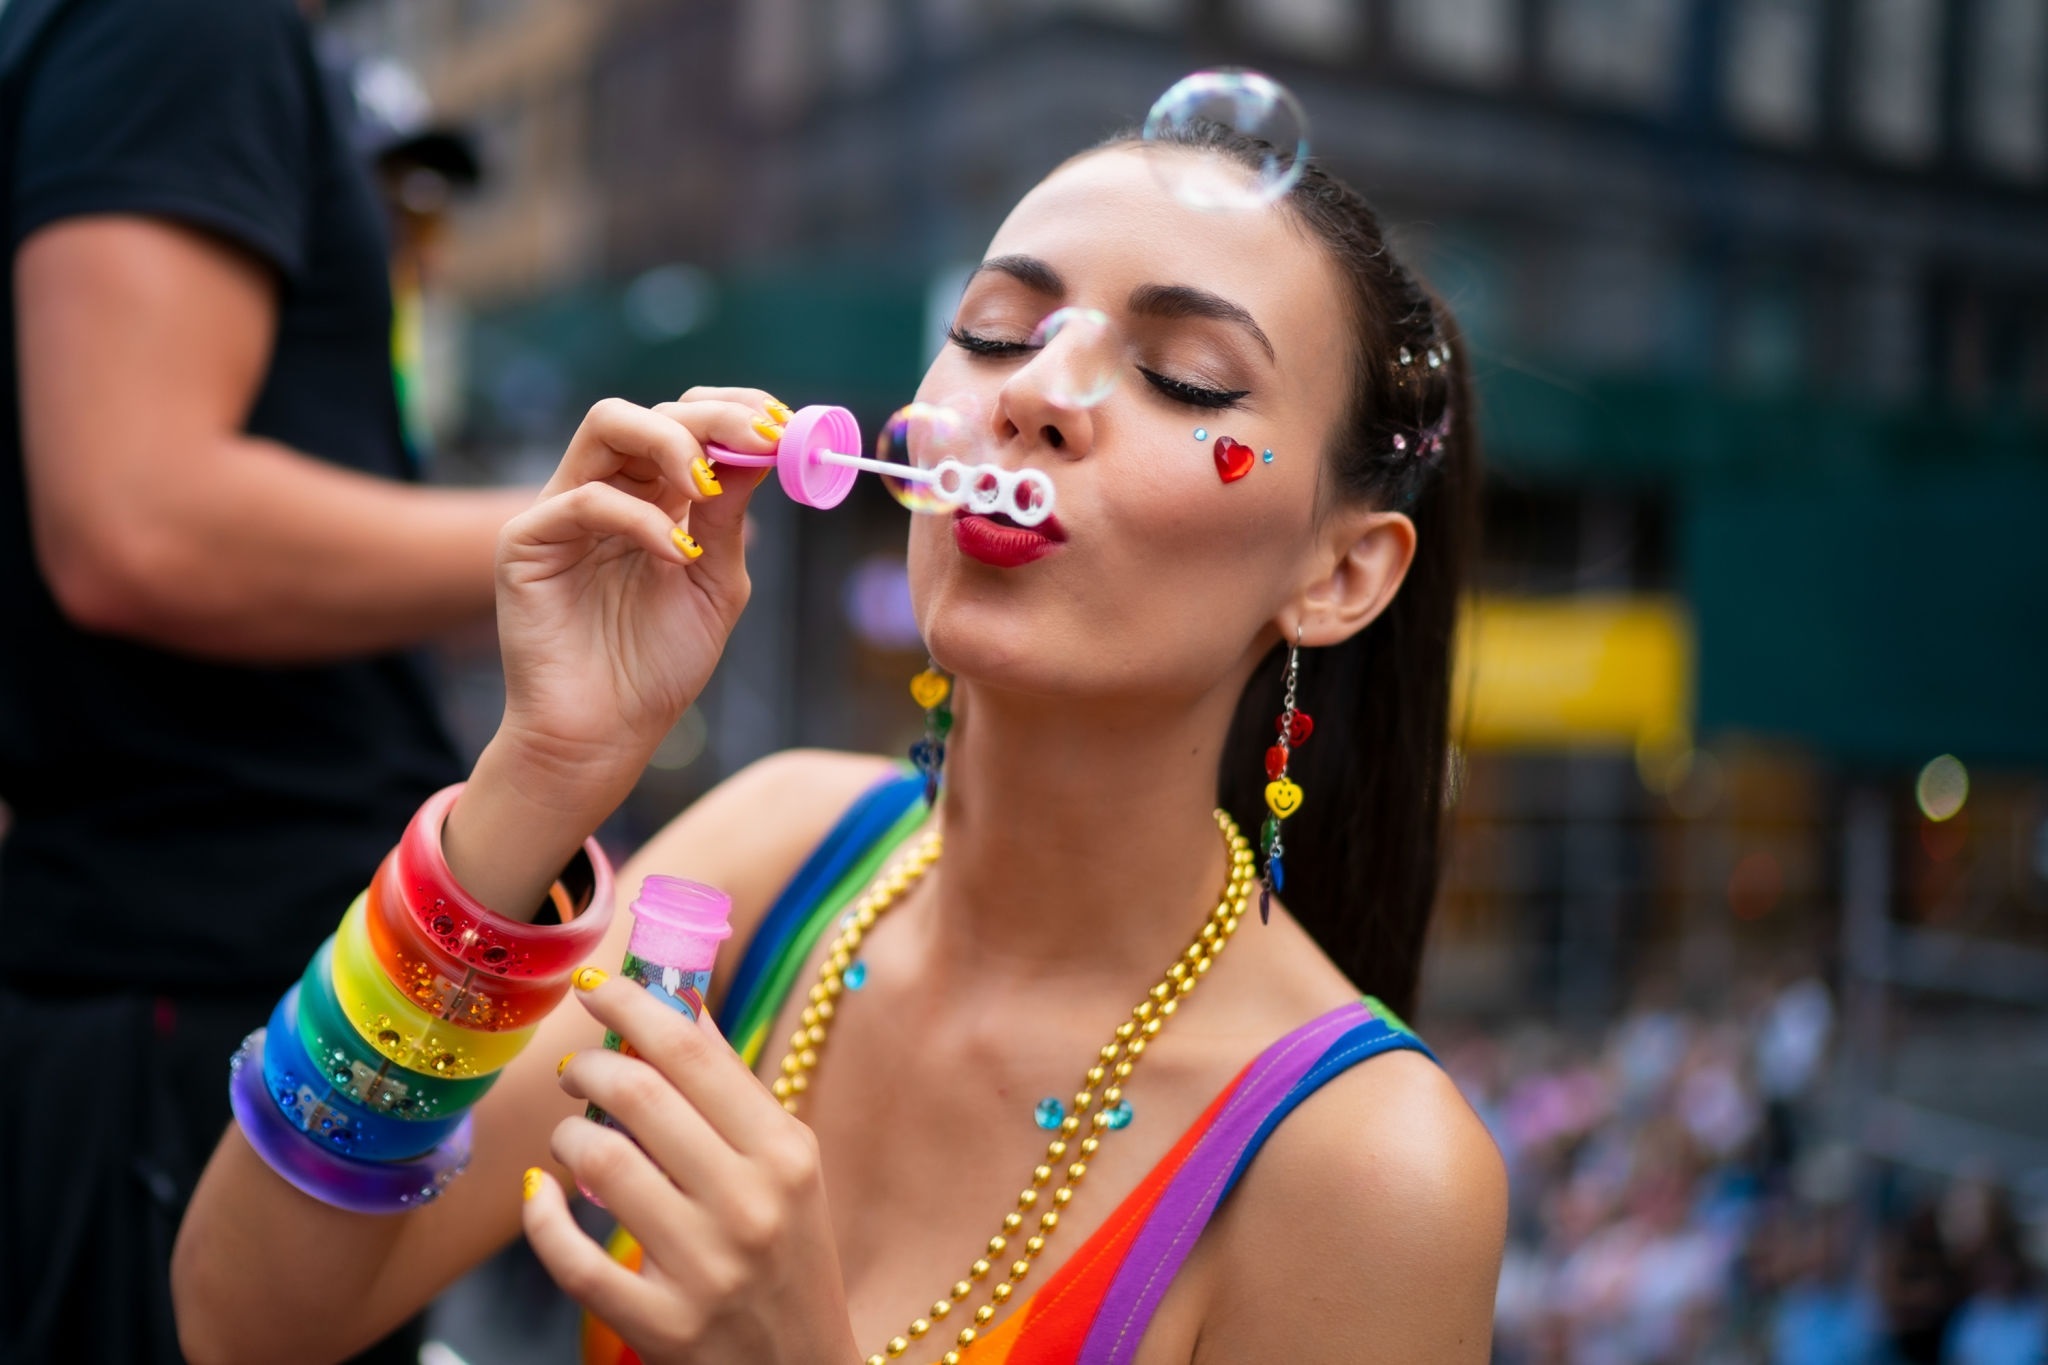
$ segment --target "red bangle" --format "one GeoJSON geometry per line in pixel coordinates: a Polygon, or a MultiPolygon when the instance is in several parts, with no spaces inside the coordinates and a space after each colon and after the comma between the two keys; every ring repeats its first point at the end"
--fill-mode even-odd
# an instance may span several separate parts
{"type": "MultiPolygon", "coordinates": [[[[503,976],[454,960],[425,938],[424,931],[405,909],[402,892],[395,877],[395,852],[387,855],[368,888],[364,919],[371,950],[384,974],[423,1011],[467,1028],[485,1031],[513,1030],[535,1023],[562,999],[569,989],[568,975],[528,978],[503,976]]],[[[573,905],[559,883],[555,885],[557,909],[573,915],[573,905]]]]}
{"type": "Polygon", "coordinates": [[[488,909],[457,884],[447,866],[442,846],[442,825],[464,786],[458,783],[430,797],[412,818],[390,860],[389,885],[424,941],[454,961],[503,978],[562,978],[590,957],[608,930],[613,914],[612,870],[595,838],[588,839],[560,876],[578,913],[561,924],[537,924],[511,920],[488,909]]]}

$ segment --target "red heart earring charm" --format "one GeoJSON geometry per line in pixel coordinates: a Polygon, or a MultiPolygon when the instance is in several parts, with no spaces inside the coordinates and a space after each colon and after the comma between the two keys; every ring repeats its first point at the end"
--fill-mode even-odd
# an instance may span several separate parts
{"type": "Polygon", "coordinates": [[[1217,472],[1225,484],[1239,480],[1249,473],[1254,465],[1255,455],[1251,448],[1227,436],[1220,436],[1215,443],[1214,456],[1217,472]]]}
{"type": "Polygon", "coordinates": [[[1265,771],[1270,781],[1279,779],[1287,767],[1288,755],[1278,744],[1268,748],[1265,757],[1265,771]]]}
{"type": "Polygon", "coordinates": [[[1276,723],[1276,732],[1281,731],[1284,724],[1289,741],[1290,748],[1299,748],[1313,732],[1314,723],[1308,713],[1297,710],[1293,716],[1291,725],[1285,724],[1284,718],[1276,723]]]}

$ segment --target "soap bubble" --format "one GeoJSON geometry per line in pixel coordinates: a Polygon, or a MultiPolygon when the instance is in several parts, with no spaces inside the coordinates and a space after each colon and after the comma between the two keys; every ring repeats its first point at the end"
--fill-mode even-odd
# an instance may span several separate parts
{"type": "Polygon", "coordinates": [[[1154,103],[1145,121],[1142,136],[1150,142],[1201,132],[1207,124],[1257,139],[1268,146],[1259,170],[1248,174],[1239,166],[1184,154],[1157,154],[1150,158],[1157,174],[1181,203],[1202,210],[1257,208],[1277,201],[1299,181],[1309,156],[1307,117],[1297,98],[1283,85],[1262,73],[1238,67],[1199,71],[1180,80],[1154,103]]]}
{"type": "Polygon", "coordinates": [[[1123,359],[1121,340],[1107,314],[1098,309],[1070,306],[1059,309],[1040,321],[1029,342],[1040,353],[1032,364],[1045,367],[1049,376],[1043,381],[1046,397],[1058,407],[1084,409],[1098,405],[1114,391],[1120,377],[1123,359]]]}
{"type": "MultiPolygon", "coordinates": [[[[969,458],[973,437],[969,422],[957,406],[917,401],[898,410],[884,424],[876,439],[875,458],[887,462],[931,471],[945,461],[969,458]]],[[[938,496],[932,483],[882,473],[881,481],[896,501],[913,512],[950,514],[955,506],[938,496]]]]}

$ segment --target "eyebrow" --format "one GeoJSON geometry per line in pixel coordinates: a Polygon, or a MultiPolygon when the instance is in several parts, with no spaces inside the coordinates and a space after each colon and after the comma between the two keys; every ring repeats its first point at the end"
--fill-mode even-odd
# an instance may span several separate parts
{"type": "MultiPolygon", "coordinates": [[[[1227,322],[1241,327],[1258,343],[1269,359],[1278,362],[1273,344],[1246,308],[1209,291],[1186,285],[1145,284],[1134,288],[1126,306],[1135,314],[1164,319],[1197,318],[1227,322]]],[[[985,259],[973,274],[991,272],[1008,276],[1038,294],[1054,298],[1063,297],[1067,288],[1061,276],[1044,260],[1026,255],[1008,255],[985,259]]]]}
{"type": "Polygon", "coordinates": [[[973,273],[993,272],[1007,275],[1037,293],[1053,297],[1063,296],[1066,291],[1065,282],[1052,267],[1040,259],[1024,255],[1009,255],[991,258],[982,262],[973,273]]]}
{"type": "Polygon", "coordinates": [[[1129,310],[1136,314],[1165,319],[1200,318],[1227,322],[1241,327],[1261,346],[1269,360],[1277,360],[1274,348],[1268,337],[1245,308],[1214,293],[1190,286],[1147,284],[1134,288],[1128,302],[1129,310]]]}

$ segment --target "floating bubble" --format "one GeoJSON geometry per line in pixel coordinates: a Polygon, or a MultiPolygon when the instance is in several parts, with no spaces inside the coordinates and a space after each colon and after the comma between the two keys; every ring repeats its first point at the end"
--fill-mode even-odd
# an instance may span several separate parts
{"type": "Polygon", "coordinates": [[[1072,306],[1057,309],[1037,324],[1029,343],[1041,353],[1033,364],[1046,367],[1049,377],[1044,381],[1046,397],[1060,407],[1085,409],[1098,405],[1114,391],[1120,377],[1123,359],[1121,341],[1108,315],[1098,309],[1072,306]]]}
{"type": "MultiPolygon", "coordinates": [[[[944,461],[961,459],[969,454],[972,438],[969,421],[955,406],[916,401],[900,409],[885,422],[875,442],[877,460],[933,471],[944,461]]],[[[915,480],[885,473],[878,476],[894,499],[913,512],[950,514],[957,503],[946,500],[933,482],[915,480]]]]}
{"type": "Polygon", "coordinates": [[[1301,104],[1285,86],[1260,72],[1239,68],[1220,68],[1193,73],[1175,84],[1151,107],[1142,130],[1145,140],[1170,144],[1188,137],[1201,141],[1219,131],[1253,138],[1265,146],[1256,171],[1207,157],[1156,155],[1150,158],[1156,173],[1182,204],[1209,211],[1255,208],[1271,204],[1286,194],[1300,179],[1309,156],[1308,121],[1301,104]]]}
{"type": "Polygon", "coordinates": [[[1955,756],[1944,754],[1925,764],[1916,783],[1916,796],[1919,807],[1928,820],[1942,823],[1960,813],[1968,798],[1969,782],[1966,767],[1955,756]]]}

